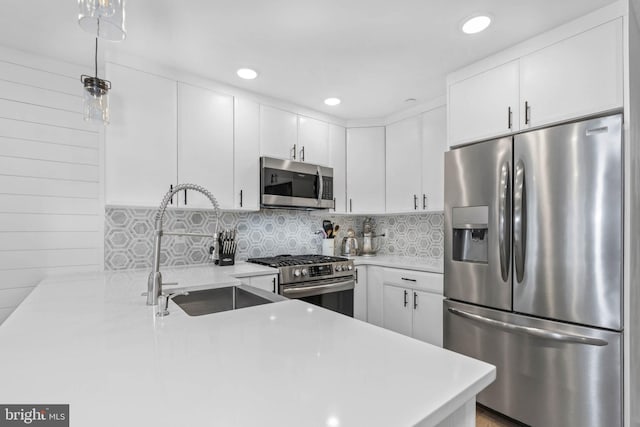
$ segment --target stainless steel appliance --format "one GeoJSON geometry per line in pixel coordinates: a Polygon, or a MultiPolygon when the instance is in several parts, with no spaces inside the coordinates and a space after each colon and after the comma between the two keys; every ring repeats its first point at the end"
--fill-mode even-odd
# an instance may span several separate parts
{"type": "Polygon", "coordinates": [[[246,261],[269,266],[279,269],[279,293],[287,298],[298,299],[353,317],[353,312],[355,280],[355,271],[353,261],[345,258],[319,255],[283,255],[274,257],[258,258],[251,258],[246,261]]]}
{"type": "Polygon", "coordinates": [[[299,162],[265,157],[261,157],[260,161],[261,167],[261,207],[270,208],[324,209],[335,208],[335,202],[333,194],[333,169],[304,162],[299,162]]]}
{"type": "Polygon", "coordinates": [[[622,426],[622,294],[623,196],[622,115],[610,116],[546,128],[452,150],[445,155],[445,188],[444,347],[497,365],[497,380],[477,396],[478,402],[531,426],[622,426]]]}

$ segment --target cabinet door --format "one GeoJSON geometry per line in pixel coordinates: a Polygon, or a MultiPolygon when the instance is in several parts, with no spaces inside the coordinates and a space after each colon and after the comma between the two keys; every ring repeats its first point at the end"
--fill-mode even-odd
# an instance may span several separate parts
{"type": "Polygon", "coordinates": [[[367,322],[379,326],[383,326],[383,268],[375,266],[367,266],[367,322]]]}
{"type": "Polygon", "coordinates": [[[329,141],[329,124],[325,122],[307,117],[299,116],[298,121],[298,160],[323,165],[328,166],[330,162],[329,141]]]}
{"type": "Polygon", "coordinates": [[[623,76],[622,17],[526,56],[520,60],[521,128],[533,127],[621,107],[623,103],[623,76]],[[530,109],[526,118],[524,106],[525,101],[530,109]]]}
{"type": "Polygon", "coordinates": [[[260,139],[261,155],[283,159],[289,159],[298,160],[297,148],[298,128],[297,122],[298,118],[296,114],[270,107],[262,105],[260,107],[260,139]]]}
{"type": "Polygon", "coordinates": [[[243,282],[255,287],[269,292],[278,293],[278,275],[274,274],[274,275],[255,276],[241,279],[243,282]]]}
{"type": "Polygon", "coordinates": [[[446,150],[446,108],[443,106],[427,112],[422,115],[422,196],[418,206],[424,211],[440,211],[444,210],[444,154],[446,150]]]}
{"type": "Polygon", "coordinates": [[[449,86],[449,112],[448,129],[449,145],[453,146],[509,133],[517,129],[519,113],[519,98],[518,94],[519,86],[518,61],[514,61],[453,84],[449,86]],[[511,107],[511,116],[508,112],[511,107]]]}
{"type": "Polygon", "coordinates": [[[408,336],[412,336],[412,295],[409,289],[396,286],[384,283],[383,288],[383,327],[408,336]]]}
{"type": "Polygon", "coordinates": [[[386,128],[386,211],[394,213],[409,212],[414,212],[421,209],[421,183],[422,179],[421,136],[422,131],[421,116],[414,116],[389,125],[386,128]]]}
{"type": "Polygon", "coordinates": [[[346,131],[344,127],[331,124],[329,126],[330,156],[331,160],[330,165],[333,169],[333,189],[335,201],[335,212],[346,212],[346,131]]]}
{"type": "Polygon", "coordinates": [[[168,189],[177,182],[177,166],[176,125],[177,121],[176,82],[165,78],[109,63],[106,72],[115,89],[111,95],[111,123],[106,129],[105,160],[105,200],[107,204],[118,204],[138,206],[157,206],[168,189]]]}
{"type": "MultiPolygon", "coordinates": [[[[208,189],[216,198],[220,207],[228,209],[233,207],[233,187],[230,183],[233,178],[233,97],[217,93],[210,90],[178,82],[178,179],[180,183],[193,183],[208,189]]],[[[193,191],[179,194],[180,206],[200,208],[211,208],[211,202],[203,195],[193,191]]]]}
{"type": "Polygon", "coordinates": [[[442,347],[443,331],[443,297],[441,294],[412,290],[411,300],[413,305],[413,322],[412,337],[428,343],[442,347]]]}
{"type": "Polygon", "coordinates": [[[364,321],[367,321],[367,266],[359,266],[355,268],[356,280],[354,294],[354,318],[364,321]]]}
{"type": "Polygon", "coordinates": [[[347,211],[357,213],[383,213],[385,209],[385,127],[373,127],[371,128],[352,128],[347,130],[347,211]]]}
{"type": "Polygon", "coordinates": [[[235,136],[234,147],[234,209],[259,210],[260,154],[260,107],[258,103],[245,99],[235,98],[234,103],[235,111],[234,132],[235,136]]]}

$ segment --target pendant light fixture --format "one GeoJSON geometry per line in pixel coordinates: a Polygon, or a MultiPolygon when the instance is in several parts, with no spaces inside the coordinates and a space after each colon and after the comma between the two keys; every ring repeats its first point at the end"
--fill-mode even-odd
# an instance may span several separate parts
{"type": "Polygon", "coordinates": [[[124,6],[125,0],[78,0],[79,11],[78,20],[79,24],[82,29],[95,36],[104,39],[114,41],[120,41],[124,40],[126,36],[125,23],[125,10],[124,6]]]}
{"type": "Polygon", "coordinates": [[[98,78],[98,65],[97,61],[98,55],[98,39],[96,36],[95,43],[95,76],[82,75],[81,80],[84,86],[83,107],[83,116],[86,121],[102,121],[105,125],[109,123],[110,118],[109,114],[109,97],[108,92],[111,88],[111,81],[98,78]]]}

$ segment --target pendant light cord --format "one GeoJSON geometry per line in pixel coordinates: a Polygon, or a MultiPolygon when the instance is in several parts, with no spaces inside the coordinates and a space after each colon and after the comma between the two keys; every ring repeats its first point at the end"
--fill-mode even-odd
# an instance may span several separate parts
{"type": "Polygon", "coordinates": [[[98,63],[97,59],[98,53],[98,38],[96,37],[95,55],[95,75],[96,79],[98,75],[98,63]]]}

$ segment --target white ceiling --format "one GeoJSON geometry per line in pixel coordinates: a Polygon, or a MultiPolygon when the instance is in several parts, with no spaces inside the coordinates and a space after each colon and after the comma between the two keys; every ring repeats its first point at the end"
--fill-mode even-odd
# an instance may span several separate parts
{"type": "MultiPolygon", "coordinates": [[[[612,2],[613,0],[238,0],[128,0],[126,7],[128,36],[122,43],[104,42],[100,45],[114,54],[133,55],[248,90],[274,97],[345,119],[376,118],[413,106],[403,100],[414,97],[419,104],[445,94],[445,75],[463,66],[612,2]],[[470,36],[458,31],[462,20],[479,12],[493,16],[493,25],[485,32],[470,36]],[[260,74],[257,80],[241,81],[234,73],[240,67],[255,68],[260,74]],[[322,100],[332,96],[342,98],[342,104],[336,107],[326,107],[322,100]]],[[[0,19],[0,44],[90,66],[92,61],[93,40],[77,26],[77,2],[73,0],[2,0],[0,19]]]]}

